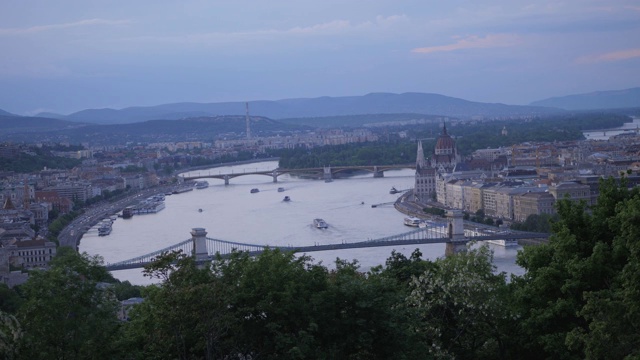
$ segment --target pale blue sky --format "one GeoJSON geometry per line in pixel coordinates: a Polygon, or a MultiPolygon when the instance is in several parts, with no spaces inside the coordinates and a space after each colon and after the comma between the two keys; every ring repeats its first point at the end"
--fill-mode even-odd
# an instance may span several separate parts
{"type": "Polygon", "coordinates": [[[640,86],[640,2],[636,0],[568,0],[564,1],[472,0],[431,1],[371,0],[229,0],[225,1],[111,0],[2,0],[0,10],[0,109],[20,114],[51,111],[65,114],[89,108],[143,106],[185,101],[202,102],[264,100],[304,97],[362,95],[372,92],[419,92],[436,93],[475,101],[525,104],[542,98],[602,90],[614,90],[640,86]]]}

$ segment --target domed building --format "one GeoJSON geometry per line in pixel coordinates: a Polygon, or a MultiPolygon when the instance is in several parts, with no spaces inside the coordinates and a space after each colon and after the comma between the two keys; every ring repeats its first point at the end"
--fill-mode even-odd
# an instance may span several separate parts
{"type": "Polygon", "coordinates": [[[437,140],[433,156],[431,159],[431,167],[436,169],[440,172],[452,172],[455,167],[460,161],[460,157],[457,151],[455,141],[447,132],[446,125],[443,125],[442,133],[437,140]]]}
{"type": "Polygon", "coordinates": [[[453,171],[456,166],[460,161],[460,157],[457,151],[455,141],[447,132],[446,125],[443,125],[442,133],[437,140],[433,155],[429,165],[425,159],[421,141],[418,144],[414,192],[415,200],[422,202],[432,201],[436,199],[436,178],[439,173],[449,173],[453,171]]]}

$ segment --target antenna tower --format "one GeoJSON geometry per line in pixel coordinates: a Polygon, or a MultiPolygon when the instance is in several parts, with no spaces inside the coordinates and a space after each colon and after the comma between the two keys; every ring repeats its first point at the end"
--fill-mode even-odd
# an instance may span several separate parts
{"type": "Polygon", "coordinates": [[[249,105],[247,101],[246,104],[246,129],[247,139],[251,140],[250,118],[249,115],[249,105]]]}

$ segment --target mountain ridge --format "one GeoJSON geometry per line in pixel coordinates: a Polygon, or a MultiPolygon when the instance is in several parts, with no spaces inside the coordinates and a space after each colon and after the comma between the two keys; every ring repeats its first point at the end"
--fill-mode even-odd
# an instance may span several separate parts
{"type": "Polygon", "coordinates": [[[532,102],[530,106],[538,106],[553,107],[568,110],[589,110],[610,109],[629,108],[640,107],[640,87],[619,90],[601,91],[596,91],[588,93],[576,94],[549,98],[532,102]]]}
{"type": "MultiPolygon", "coordinates": [[[[401,94],[389,93],[371,93],[360,96],[301,98],[248,101],[251,115],[262,116],[274,119],[335,116],[370,114],[414,113],[465,118],[476,116],[498,117],[509,116],[533,116],[561,112],[562,110],[542,107],[475,102],[439,94],[411,92],[401,94]]],[[[245,102],[229,102],[207,103],[183,102],[143,107],[139,106],[120,109],[87,109],[67,115],[63,119],[73,121],[101,124],[121,124],[139,122],[149,120],[171,120],[199,116],[244,115],[246,111],[245,102]]]]}

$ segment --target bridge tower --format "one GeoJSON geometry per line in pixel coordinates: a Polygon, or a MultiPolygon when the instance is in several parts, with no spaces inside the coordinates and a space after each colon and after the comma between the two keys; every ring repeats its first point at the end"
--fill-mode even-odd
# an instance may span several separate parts
{"type": "Polygon", "coordinates": [[[376,178],[380,178],[384,177],[384,172],[380,170],[378,170],[378,166],[374,166],[373,177],[376,178]]]}
{"type": "Polygon", "coordinates": [[[208,253],[206,245],[206,237],[207,233],[204,228],[192,228],[191,232],[193,244],[193,255],[196,262],[201,262],[208,259],[208,253]]]}
{"type": "Polygon", "coordinates": [[[277,169],[275,169],[272,171],[273,183],[277,183],[277,178],[278,174],[277,169]]]}
{"type": "Polygon", "coordinates": [[[464,234],[464,224],[463,215],[461,210],[448,210],[446,215],[448,219],[448,236],[450,240],[446,244],[445,256],[449,256],[461,252],[466,251],[466,246],[467,240],[464,234]]]}
{"type": "Polygon", "coordinates": [[[325,166],[323,170],[323,179],[326,180],[332,180],[331,166],[325,166]]]}
{"type": "Polygon", "coordinates": [[[228,175],[224,175],[224,177],[225,185],[229,185],[229,177],[228,175]]]}

